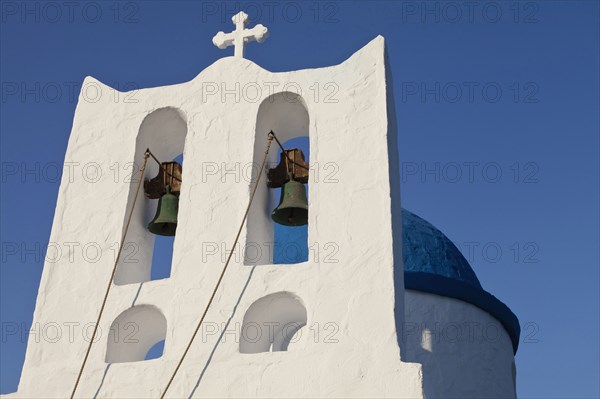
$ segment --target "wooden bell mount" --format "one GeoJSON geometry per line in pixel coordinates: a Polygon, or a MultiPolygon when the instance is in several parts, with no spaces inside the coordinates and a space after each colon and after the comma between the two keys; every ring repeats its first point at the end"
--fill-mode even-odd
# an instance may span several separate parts
{"type": "Polygon", "coordinates": [[[274,168],[268,169],[267,176],[268,180],[267,185],[270,188],[282,187],[287,182],[291,175],[293,180],[304,184],[308,183],[309,177],[309,163],[305,161],[304,153],[299,149],[290,149],[281,153],[279,164],[274,168]]]}
{"type": "Polygon", "coordinates": [[[170,187],[171,194],[179,196],[181,187],[182,166],[177,162],[174,161],[170,162],[163,162],[160,167],[158,175],[152,179],[144,181],[144,190],[146,198],[153,199],[158,199],[166,194],[166,186],[170,187]]]}

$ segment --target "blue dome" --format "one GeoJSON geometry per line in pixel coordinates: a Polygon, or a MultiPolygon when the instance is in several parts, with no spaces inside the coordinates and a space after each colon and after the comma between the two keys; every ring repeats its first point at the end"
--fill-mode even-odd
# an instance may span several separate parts
{"type": "Polygon", "coordinates": [[[408,211],[403,209],[402,213],[403,223],[403,259],[405,272],[423,272],[442,276],[469,284],[477,288],[482,289],[480,282],[466,259],[458,249],[442,232],[420,217],[408,211]]]}
{"type": "Polygon", "coordinates": [[[483,289],[472,268],[457,247],[439,230],[425,220],[402,208],[402,226],[404,274],[404,284],[406,289],[416,290],[454,298],[470,303],[489,313],[501,322],[511,338],[515,354],[516,353],[520,335],[519,321],[512,311],[503,303],[495,297],[483,289]]]}

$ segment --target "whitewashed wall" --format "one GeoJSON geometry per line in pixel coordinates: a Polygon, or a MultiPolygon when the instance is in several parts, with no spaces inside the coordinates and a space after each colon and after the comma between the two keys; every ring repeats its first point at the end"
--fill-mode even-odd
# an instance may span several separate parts
{"type": "MultiPolygon", "coordinates": [[[[95,320],[114,259],[114,244],[119,241],[136,184],[125,179],[133,161],[139,166],[146,146],[163,159],[184,153],[183,180],[171,278],[148,282],[154,237],[144,229],[156,208],[156,201],[140,199],[127,240],[140,248],[133,263],[121,263],[100,327],[102,332],[92,351],[78,393],[78,397],[158,397],[175,366],[210,295],[223,264],[224,252],[213,253],[215,247],[230,246],[249,198],[250,183],[243,172],[223,174],[223,169],[242,169],[259,159],[271,123],[284,140],[297,134],[283,127],[303,123],[302,108],[307,112],[312,164],[336,163],[338,182],[310,181],[309,245],[312,249],[309,261],[298,265],[272,265],[265,241],[272,241],[267,190],[263,181],[241,242],[243,246],[250,238],[266,252],[259,261],[247,262],[236,256],[206,318],[207,328],[198,336],[169,392],[168,397],[422,397],[421,365],[400,362],[393,308],[404,309],[401,292],[395,304],[393,269],[402,270],[398,218],[392,218],[392,198],[399,199],[397,165],[395,142],[394,116],[387,110],[392,88],[387,80],[384,39],[378,37],[339,66],[274,74],[248,60],[229,57],[218,60],[188,83],[121,94],[92,78],[85,79],[64,161],[97,167],[103,172],[99,179],[62,178],[50,241],[61,244],[71,242],[99,244],[103,256],[93,264],[76,252],[44,267],[33,323],[66,325],[77,322],[72,339],[65,333],[57,342],[30,339],[17,397],[67,397],[70,393],[86,349],[82,326],[95,320]],[[247,308],[271,293],[284,300],[273,308],[260,301],[247,320],[264,320],[268,310],[290,305],[296,321],[306,322],[287,351],[240,354],[239,333],[247,308]],[[127,359],[136,357],[159,336],[166,319],[164,356],[156,360],[107,364],[106,360],[124,360],[108,342],[109,328],[116,321],[135,321],[139,327],[127,359]],[[288,119],[277,120],[269,111],[259,118],[260,105],[274,93],[302,89],[302,107],[295,107],[288,119]],[[217,346],[225,322],[228,331],[217,346]],[[121,172],[115,180],[114,167],[121,172]]],[[[152,164],[145,177],[153,177],[158,170],[152,164]]]]}
{"type": "Polygon", "coordinates": [[[428,398],[516,398],[513,348],[509,335],[498,320],[474,305],[455,299],[412,290],[405,290],[405,324],[403,330],[404,360],[422,364],[424,396],[428,398]]]}

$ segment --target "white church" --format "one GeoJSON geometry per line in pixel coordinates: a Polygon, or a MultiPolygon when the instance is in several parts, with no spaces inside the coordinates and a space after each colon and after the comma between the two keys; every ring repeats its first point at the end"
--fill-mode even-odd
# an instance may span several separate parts
{"type": "Polygon", "coordinates": [[[341,64],[324,68],[272,73],[244,57],[244,45],[266,40],[268,29],[261,25],[248,29],[247,14],[233,16],[234,32],[219,32],[212,41],[220,48],[235,46],[234,55],[221,58],[186,83],[136,91],[135,102],[113,100],[127,96],[88,76],[82,86],[102,89],[98,102],[86,101],[81,92],[64,162],[94,163],[107,172],[113,164],[133,165],[132,179],[116,179],[108,172],[94,182],[62,176],[50,241],[98,243],[105,253],[114,253],[114,243],[119,243],[119,256],[104,256],[97,262],[70,262],[67,256],[44,267],[32,323],[79,326],[72,338],[51,342],[30,336],[18,391],[5,398],[276,398],[367,397],[418,398],[516,398],[516,368],[514,359],[520,336],[519,321],[507,306],[483,289],[472,269],[455,245],[430,223],[401,208],[397,129],[390,68],[383,36],[376,37],[341,64]],[[307,225],[309,258],[294,264],[275,264],[272,245],[276,223],[294,229],[307,225]],[[150,279],[155,235],[175,236],[170,278],[150,279]],[[228,168],[248,164],[249,179],[222,178],[220,171],[207,174],[207,165],[228,168]],[[335,101],[326,101],[308,88],[328,86],[334,81],[336,90],[335,101]],[[300,149],[286,148],[287,141],[307,136],[310,150],[307,158],[300,149]],[[148,350],[164,340],[163,355],[146,361],[148,350]],[[335,182],[323,178],[323,165],[336,165],[335,182]],[[128,261],[127,245],[134,243],[137,250],[134,262],[128,261]],[[183,153],[184,164],[173,162],[183,153]]]}

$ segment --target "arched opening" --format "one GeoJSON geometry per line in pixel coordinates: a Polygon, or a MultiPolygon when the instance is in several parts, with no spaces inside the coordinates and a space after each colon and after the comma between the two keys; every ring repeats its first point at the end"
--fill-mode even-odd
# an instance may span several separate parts
{"type": "Polygon", "coordinates": [[[239,347],[240,353],[251,353],[287,351],[291,343],[297,342],[301,335],[299,330],[307,324],[307,311],[301,300],[296,296],[288,292],[278,292],[259,299],[250,306],[244,316],[239,347]]]}
{"type": "MultiPolygon", "coordinates": [[[[280,202],[280,189],[271,189],[267,187],[266,181],[261,180],[255,196],[253,206],[248,217],[246,248],[252,249],[245,252],[245,263],[249,265],[262,264],[291,264],[305,262],[308,258],[308,225],[291,227],[279,225],[272,221],[271,214],[280,202]]],[[[252,183],[256,182],[258,167],[262,161],[268,132],[273,130],[286,150],[298,147],[305,154],[305,161],[309,163],[310,149],[310,137],[309,133],[310,121],[308,110],[305,102],[300,95],[290,92],[280,92],[270,96],[261,103],[258,110],[256,126],[256,136],[254,150],[254,164],[258,166],[253,169],[253,176],[252,183]]],[[[279,163],[281,151],[275,140],[271,147],[266,168],[273,168],[279,163]]]]}
{"type": "MultiPolygon", "coordinates": [[[[164,237],[158,238],[147,230],[148,223],[154,218],[159,200],[146,198],[140,191],[134,211],[114,280],[115,284],[119,285],[146,282],[151,280],[169,277],[170,274],[174,237],[164,237]]],[[[136,142],[135,159],[128,166],[133,175],[129,182],[130,186],[127,210],[131,208],[140,176],[137,172],[143,163],[144,153],[148,147],[160,162],[176,160],[182,164],[185,140],[187,132],[187,123],[179,110],[169,107],[156,110],[146,116],[140,127],[136,142]]],[[[142,179],[147,180],[154,178],[159,173],[159,165],[150,157],[147,163],[146,170],[142,179]]]]}
{"type": "Polygon", "coordinates": [[[145,360],[149,355],[149,351],[154,350],[151,354],[154,355],[158,352],[158,348],[154,349],[155,345],[165,340],[167,327],[166,319],[159,309],[153,306],[147,305],[139,305],[126,310],[119,315],[114,321],[111,326],[108,338],[105,362],[110,363],[114,363],[133,362],[145,360]]]}

